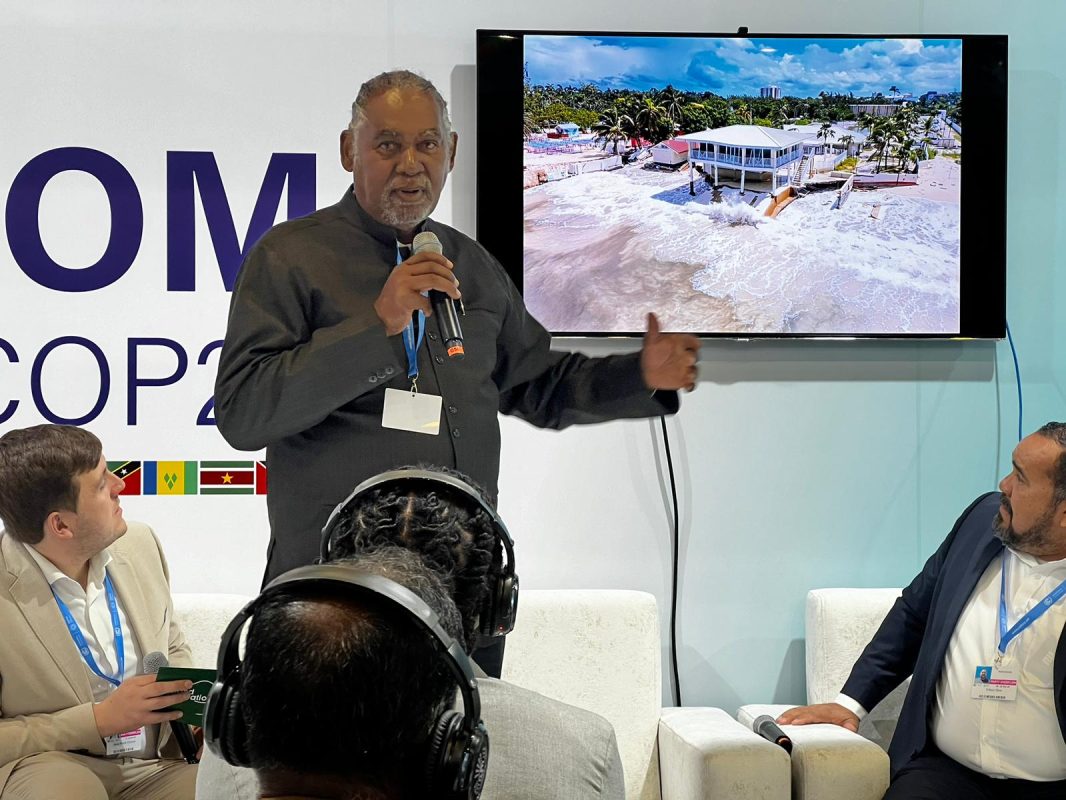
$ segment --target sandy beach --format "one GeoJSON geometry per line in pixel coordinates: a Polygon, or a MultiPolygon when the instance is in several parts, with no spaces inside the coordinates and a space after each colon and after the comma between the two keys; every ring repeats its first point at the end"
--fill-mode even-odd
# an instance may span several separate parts
{"type": "Polygon", "coordinates": [[[696,197],[689,196],[687,168],[674,174],[630,165],[621,170],[581,175],[525,190],[525,297],[531,311],[554,332],[630,332],[643,330],[643,312],[656,309],[665,325],[675,329],[737,333],[950,333],[958,330],[959,166],[948,159],[939,159],[923,163],[917,186],[857,190],[837,209],[835,190],[817,191],[793,201],[776,219],[768,219],[750,205],[755,193],[726,188],[717,204],[701,179],[696,197]]]}
{"type": "Polygon", "coordinates": [[[918,180],[918,185],[899,187],[897,191],[904,197],[916,197],[943,202],[959,204],[961,195],[961,164],[944,157],[920,162],[918,180]]]}

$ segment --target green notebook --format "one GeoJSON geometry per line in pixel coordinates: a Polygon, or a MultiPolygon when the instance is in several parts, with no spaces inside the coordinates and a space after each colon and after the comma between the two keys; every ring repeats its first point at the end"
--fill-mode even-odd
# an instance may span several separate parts
{"type": "Polygon", "coordinates": [[[167,710],[179,710],[183,712],[182,722],[199,727],[203,727],[203,716],[208,694],[216,678],[217,672],[213,669],[186,668],[166,666],[159,669],[157,681],[189,680],[193,682],[191,697],[182,703],[167,707],[167,710]]]}

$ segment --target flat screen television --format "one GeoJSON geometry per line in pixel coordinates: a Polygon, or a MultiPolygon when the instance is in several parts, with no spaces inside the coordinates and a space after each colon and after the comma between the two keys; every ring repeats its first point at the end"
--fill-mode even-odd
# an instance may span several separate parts
{"type": "Polygon", "coordinates": [[[711,337],[1003,338],[1005,328],[1007,38],[1000,35],[925,36],[645,33],[479,30],[477,45],[477,239],[504,264],[533,314],[556,336],[639,336],[645,328],[645,311],[657,311],[665,328],[711,337]]]}

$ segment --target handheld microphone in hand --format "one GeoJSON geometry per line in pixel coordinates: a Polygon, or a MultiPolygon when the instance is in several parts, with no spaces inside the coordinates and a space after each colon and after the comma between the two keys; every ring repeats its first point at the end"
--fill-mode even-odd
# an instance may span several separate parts
{"type": "Polygon", "coordinates": [[[791,740],[771,716],[767,715],[761,715],[752,722],[752,728],[754,732],[771,742],[780,746],[787,752],[791,754],[793,745],[791,740]]]}
{"type": "MultiPolygon", "coordinates": [[[[454,300],[442,291],[430,290],[429,296],[449,358],[463,359],[465,352],[463,337],[454,300]]],[[[412,245],[412,254],[427,252],[442,254],[442,246],[437,236],[428,230],[415,235],[412,245]]]]}
{"type": "MultiPolygon", "coordinates": [[[[172,732],[179,746],[182,756],[188,764],[198,764],[196,743],[189,726],[179,720],[171,720],[170,724],[172,732]]],[[[169,665],[168,659],[162,652],[154,651],[146,654],[142,662],[142,674],[157,674],[161,668],[169,665]]]]}

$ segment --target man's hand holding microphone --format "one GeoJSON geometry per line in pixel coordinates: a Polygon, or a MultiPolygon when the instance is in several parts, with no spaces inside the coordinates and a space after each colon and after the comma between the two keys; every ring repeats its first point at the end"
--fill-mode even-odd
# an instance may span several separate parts
{"type": "Polygon", "coordinates": [[[413,312],[420,310],[428,317],[433,314],[433,306],[427,293],[434,291],[439,292],[454,300],[460,299],[461,295],[458,288],[458,282],[453,273],[454,264],[438,251],[417,248],[411,256],[393,269],[374,304],[375,311],[385,327],[387,336],[398,334],[410,323],[413,312]]]}

